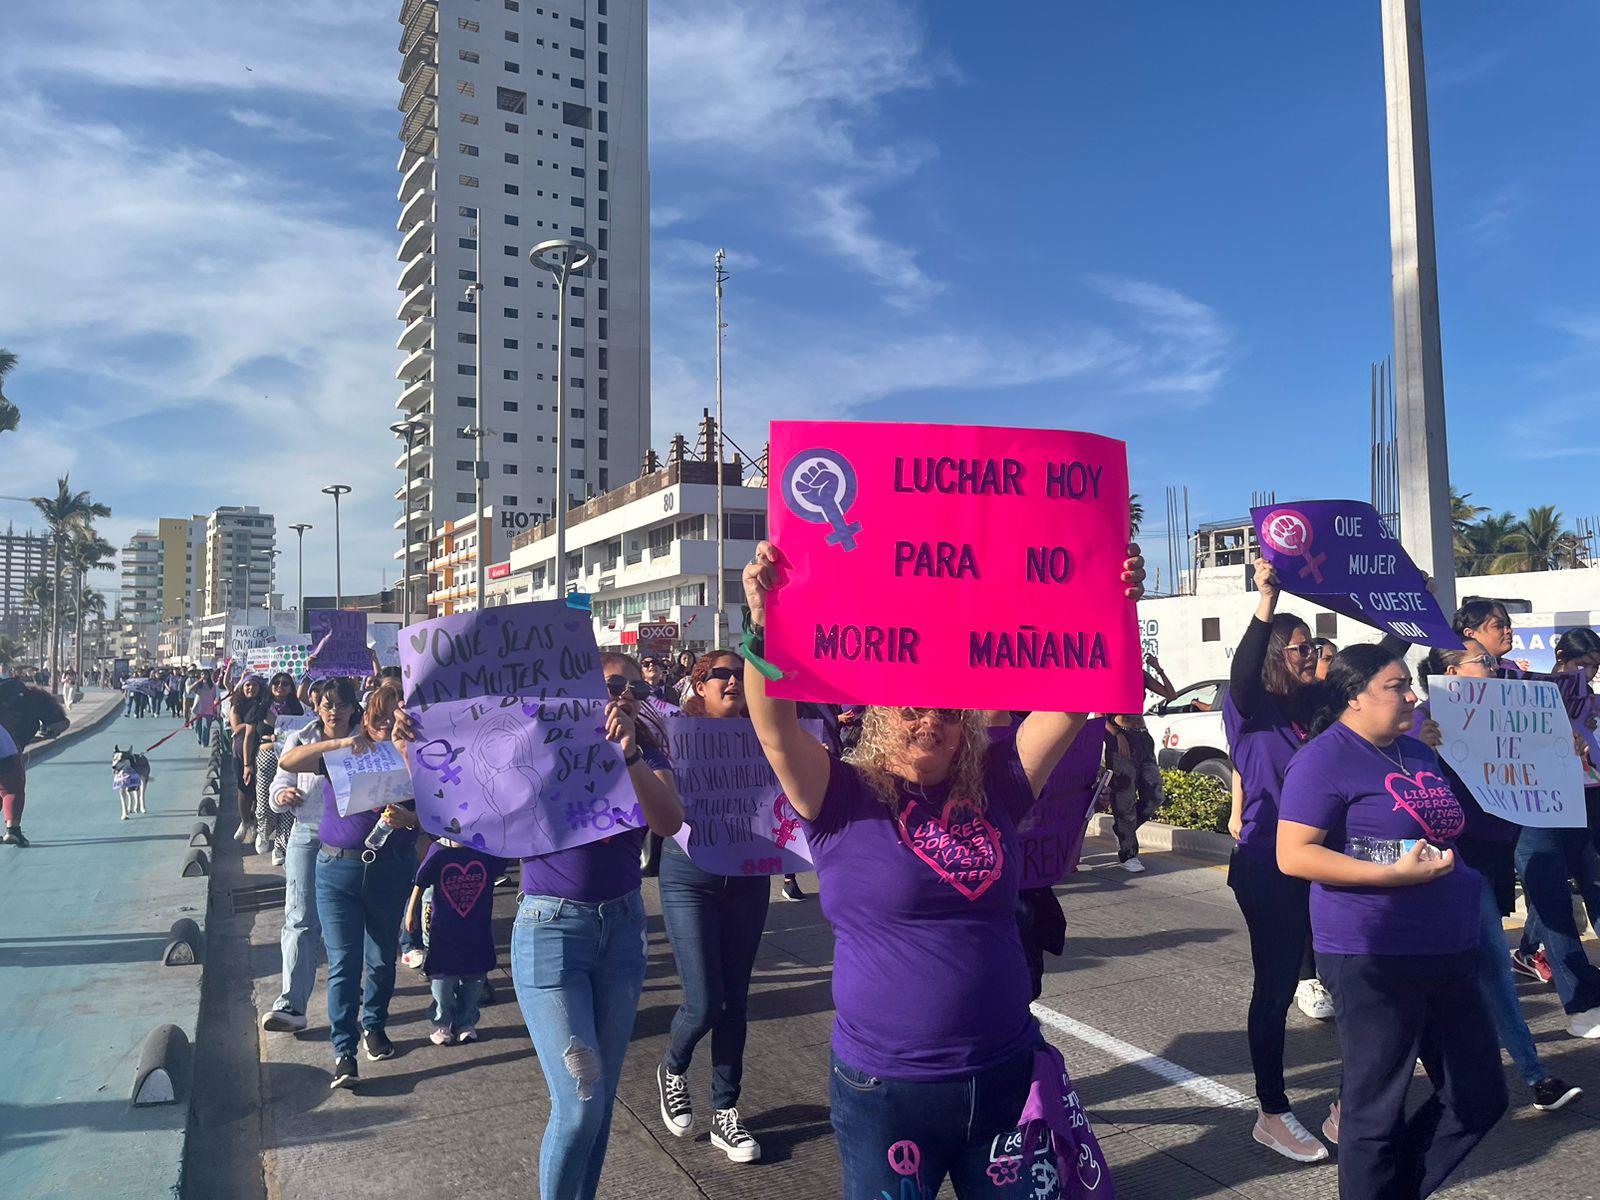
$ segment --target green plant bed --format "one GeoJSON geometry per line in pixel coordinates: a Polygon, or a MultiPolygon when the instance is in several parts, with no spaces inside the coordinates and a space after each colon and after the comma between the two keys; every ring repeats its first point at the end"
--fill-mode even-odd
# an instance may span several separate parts
{"type": "Polygon", "coordinates": [[[1231,798],[1227,788],[1213,778],[1176,769],[1168,769],[1161,772],[1167,800],[1154,816],[1156,820],[1178,827],[1226,833],[1231,804],[1231,798]]]}

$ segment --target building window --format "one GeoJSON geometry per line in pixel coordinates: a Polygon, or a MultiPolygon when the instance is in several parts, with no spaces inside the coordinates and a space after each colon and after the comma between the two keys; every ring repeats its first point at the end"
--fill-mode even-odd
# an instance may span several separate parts
{"type": "Polygon", "coordinates": [[[469,408],[474,408],[476,404],[475,398],[471,396],[458,396],[457,401],[458,407],[469,408]]]}
{"type": "Polygon", "coordinates": [[[508,475],[514,475],[518,473],[518,468],[516,464],[512,463],[502,464],[502,473],[508,475]]]}
{"type": "Polygon", "coordinates": [[[503,111],[520,114],[525,114],[527,110],[527,94],[523,91],[497,86],[497,108],[503,111]]]}
{"type": "Polygon", "coordinates": [[[608,409],[601,408],[597,412],[597,425],[599,429],[604,430],[608,429],[608,409]]]}
{"type": "Polygon", "coordinates": [[[458,279],[466,281],[475,281],[476,277],[476,272],[470,269],[458,268],[458,279]]]}
{"type": "Polygon", "coordinates": [[[571,449],[583,449],[585,445],[584,439],[580,438],[574,438],[570,440],[571,449]]]}
{"type": "Polygon", "coordinates": [[[604,22],[600,22],[597,26],[597,41],[602,45],[607,44],[608,25],[604,22]]]}
{"type": "Polygon", "coordinates": [[[603,75],[608,72],[608,55],[604,52],[599,52],[598,57],[598,72],[603,75]]]}
{"type": "Polygon", "coordinates": [[[514,369],[503,369],[503,379],[507,381],[514,381],[518,380],[519,376],[518,370],[514,369]]]}
{"type": "Polygon", "coordinates": [[[458,332],[457,337],[458,342],[466,344],[475,344],[477,339],[475,334],[462,332],[458,332]]]}
{"type": "Polygon", "coordinates": [[[1211,642],[1220,641],[1220,618],[1208,617],[1201,620],[1201,636],[1203,642],[1211,642]]]}
{"type": "Polygon", "coordinates": [[[504,158],[506,163],[512,165],[519,165],[520,161],[519,155],[512,153],[505,153],[504,158]]]}
{"type": "Polygon", "coordinates": [[[517,257],[518,252],[517,247],[508,245],[503,247],[503,252],[505,256],[517,257]]]}
{"type": "Polygon", "coordinates": [[[513,276],[502,277],[504,286],[513,288],[519,286],[517,277],[513,276]]]}
{"type": "Polygon", "coordinates": [[[585,105],[568,102],[562,102],[562,119],[565,124],[587,130],[592,128],[592,110],[585,105]]]}
{"type": "Polygon", "coordinates": [[[575,59],[583,60],[584,56],[584,53],[582,49],[575,47],[569,48],[569,56],[575,59]]]}
{"type": "Polygon", "coordinates": [[[478,52],[464,49],[457,50],[460,60],[470,63],[477,63],[481,60],[478,52]]]}
{"type": "Polygon", "coordinates": [[[456,502],[462,504],[475,504],[475,495],[470,492],[458,492],[456,495],[456,502]]]}
{"type": "Polygon", "coordinates": [[[510,73],[520,73],[520,65],[517,63],[509,60],[505,62],[505,70],[510,73]]]}
{"type": "Polygon", "coordinates": [[[476,240],[472,238],[464,238],[458,238],[458,247],[465,249],[476,249],[476,240]]]}
{"type": "Polygon", "coordinates": [[[457,82],[457,89],[459,94],[471,97],[475,97],[475,86],[472,82],[465,80],[461,80],[457,82]]]}
{"type": "Polygon", "coordinates": [[[1316,636],[1332,639],[1338,637],[1337,613],[1316,613],[1315,628],[1316,636]]]}
{"type": "Polygon", "coordinates": [[[517,339],[507,338],[503,340],[503,348],[513,350],[518,349],[519,343],[517,339]]]}
{"type": "Polygon", "coordinates": [[[505,214],[503,219],[506,225],[515,226],[520,224],[520,218],[514,214],[505,214]]]}
{"type": "Polygon", "coordinates": [[[462,123],[473,125],[479,124],[479,118],[477,114],[464,111],[458,112],[458,120],[462,123]]]}
{"type": "Polygon", "coordinates": [[[464,206],[458,206],[458,215],[465,218],[475,218],[478,216],[476,207],[464,206]]]}
{"type": "Polygon", "coordinates": [[[503,441],[507,443],[517,443],[519,440],[519,435],[514,432],[506,432],[501,435],[503,441]]]}
{"type": "Polygon", "coordinates": [[[476,368],[470,364],[457,364],[456,371],[457,375],[463,375],[470,376],[476,374],[476,368]]]}
{"type": "Polygon", "coordinates": [[[468,300],[457,301],[457,307],[458,311],[466,313],[472,313],[476,312],[476,305],[468,300]]]}
{"type": "Polygon", "coordinates": [[[503,404],[503,410],[507,412],[517,412],[519,408],[519,403],[516,401],[505,401],[503,404]]]}
{"type": "Polygon", "coordinates": [[[516,195],[520,194],[520,189],[517,185],[511,184],[504,185],[504,194],[512,195],[516,195]]]}
{"type": "Polygon", "coordinates": [[[504,308],[503,313],[504,317],[510,319],[517,319],[520,311],[516,308],[504,308]]]}
{"type": "Polygon", "coordinates": [[[458,151],[467,156],[479,157],[480,149],[475,145],[465,143],[458,143],[458,151]]]}
{"type": "Polygon", "coordinates": [[[570,168],[571,175],[578,178],[583,178],[585,175],[585,170],[581,167],[574,166],[570,168]]]}
{"type": "MultiPolygon", "coordinates": [[[[609,399],[608,392],[608,377],[602,375],[598,380],[598,399],[604,401],[609,399]]],[[[605,428],[604,418],[605,419],[604,409],[601,413],[601,428],[605,428]]]]}
{"type": "Polygon", "coordinates": [[[458,181],[461,186],[477,188],[479,185],[479,177],[463,174],[458,176],[458,181]]]}
{"type": "Polygon", "coordinates": [[[504,31],[504,38],[509,42],[520,42],[520,36],[518,32],[510,30],[504,31]]]}
{"type": "Polygon", "coordinates": [[[582,19],[578,18],[569,18],[569,22],[572,28],[580,29],[584,29],[584,23],[582,19]]]}
{"type": "Polygon", "coordinates": [[[473,470],[474,464],[472,460],[456,460],[456,470],[469,472],[473,470]]]}
{"type": "Polygon", "coordinates": [[[505,0],[504,5],[506,10],[515,12],[520,10],[520,5],[518,0],[505,0]]]}
{"type": "Polygon", "coordinates": [[[478,21],[470,19],[461,16],[458,20],[458,28],[476,33],[481,29],[478,21]]]}

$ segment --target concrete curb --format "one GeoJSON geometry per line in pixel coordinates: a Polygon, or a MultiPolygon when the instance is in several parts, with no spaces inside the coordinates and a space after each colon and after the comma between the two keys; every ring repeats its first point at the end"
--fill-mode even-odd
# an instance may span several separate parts
{"type": "Polygon", "coordinates": [[[123,702],[119,693],[107,709],[81,723],[74,720],[67,730],[56,738],[34,743],[23,750],[23,759],[25,766],[31,766],[52,757],[54,752],[96,732],[114,719],[121,710],[123,702]]]}
{"type": "MultiPolygon", "coordinates": [[[[1141,849],[1173,852],[1202,861],[1225,865],[1230,859],[1234,842],[1228,835],[1204,830],[1188,829],[1151,821],[1139,827],[1138,836],[1141,849]]],[[[1087,836],[1113,838],[1112,816],[1106,814],[1097,814],[1092,817],[1087,830],[1087,836]]]]}

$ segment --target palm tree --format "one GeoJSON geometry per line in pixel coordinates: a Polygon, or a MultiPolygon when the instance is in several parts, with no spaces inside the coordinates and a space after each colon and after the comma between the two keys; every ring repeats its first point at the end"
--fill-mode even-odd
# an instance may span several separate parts
{"type": "Polygon", "coordinates": [[[1507,552],[1496,559],[1491,568],[1495,574],[1521,571],[1544,571],[1558,569],[1575,558],[1579,542],[1576,534],[1563,528],[1563,516],[1552,504],[1530,509],[1524,518],[1518,521],[1507,537],[1507,552]]]}
{"type": "MultiPolygon", "coordinates": [[[[65,556],[67,563],[75,573],[78,591],[88,592],[86,577],[88,571],[95,569],[112,570],[114,565],[110,560],[116,553],[115,548],[98,534],[90,524],[74,531],[65,556]]],[[[82,648],[84,605],[74,604],[74,668],[82,676],[82,648]]]]}
{"type": "MultiPolygon", "coordinates": [[[[1469,557],[1474,549],[1472,535],[1477,522],[1491,511],[1485,506],[1471,503],[1471,493],[1463,493],[1451,487],[1451,520],[1453,531],[1453,552],[1458,560],[1469,557]]],[[[1471,573],[1463,570],[1458,561],[1457,573],[1471,573]]]]}
{"type": "Polygon", "coordinates": [[[0,636],[0,666],[9,670],[25,656],[25,647],[22,643],[5,636],[0,636]]]}
{"type": "Polygon", "coordinates": [[[102,593],[91,587],[83,586],[74,598],[73,609],[77,634],[75,645],[76,654],[75,666],[82,681],[82,646],[85,620],[97,617],[103,622],[106,609],[105,599],[102,593]]]}
{"type": "Polygon", "coordinates": [[[1131,493],[1129,506],[1130,512],[1130,537],[1137,538],[1140,532],[1144,515],[1144,507],[1137,493],[1131,493]]]}
{"type": "Polygon", "coordinates": [[[58,478],[58,493],[53,497],[33,497],[32,502],[44,520],[53,542],[54,576],[51,608],[52,612],[49,663],[48,668],[52,686],[58,682],[61,644],[61,579],[64,555],[74,533],[81,531],[97,517],[110,516],[112,511],[106,504],[92,501],[87,491],[72,492],[68,475],[58,478]]]}
{"type": "Polygon", "coordinates": [[[45,640],[48,623],[47,614],[51,603],[52,585],[49,575],[39,573],[30,577],[23,586],[23,605],[33,613],[31,623],[38,638],[38,648],[37,663],[43,665],[45,658],[45,640]]]}
{"type": "Polygon", "coordinates": [[[3,394],[3,383],[5,378],[17,363],[17,355],[0,347],[0,432],[12,431],[16,429],[20,420],[20,411],[3,394]]]}
{"type": "Polygon", "coordinates": [[[1498,514],[1489,514],[1467,527],[1457,546],[1458,574],[1485,574],[1492,572],[1494,562],[1510,549],[1509,539],[1518,522],[1513,512],[1507,511],[1498,514]]]}

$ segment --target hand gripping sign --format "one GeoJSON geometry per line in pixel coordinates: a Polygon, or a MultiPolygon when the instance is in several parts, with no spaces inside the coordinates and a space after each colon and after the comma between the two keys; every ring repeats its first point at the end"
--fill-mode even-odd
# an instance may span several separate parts
{"type": "Polygon", "coordinates": [[[1054,711],[1138,712],[1142,705],[1142,672],[1135,608],[1121,580],[1129,523],[1126,451],[1120,440],[1067,431],[888,423],[779,421],[771,428],[769,525],[780,555],[783,584],[769,599],[765,657],[784,676],[768,685],[772,696],[796,700],[1054,711]]]}
{"type": "Polygon", "coordinates": [[[1284,590],[1415,644],[1459,649],[1461,643],[1427,586],[1427,580],[1369,503],[1351,500],[1309,500],[1255,507],[1250,512],[1266,559],[1277,569],[1284,590]]]}

